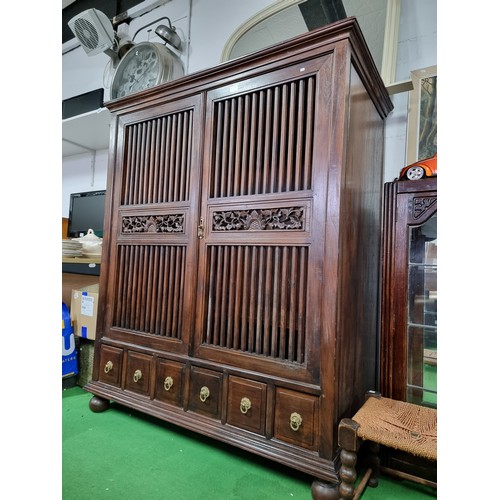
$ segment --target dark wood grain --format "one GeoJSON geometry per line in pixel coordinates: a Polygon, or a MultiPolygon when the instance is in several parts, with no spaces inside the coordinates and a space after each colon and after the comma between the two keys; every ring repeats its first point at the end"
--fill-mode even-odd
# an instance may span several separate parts
{"type": "Polygon", "coordinates": [[[332,483],[332,488],[315,487],[312,494],[336,494],[338,455],[336,430],[341,417],[352,415],[361,406],[366,391],[376,385],[382,172],[384,119],[393,108],[355,20],[348,19],[251,55],[106,104],[113,114],[109,160],[105,239],[101,269],[101,295],[93,380],[85,389],[102,398],[108,398],[154,416],[271,459],[332,483]],[[133,378],[137,364],[148,370],[148,388],[138,392],[133,378]],[[119,377],[103,376],[102,368],[112,353],[121,369],[119,377]],[[248,413],[240,411],[244,397],[253,402],[248,413]],[[167,392],[163,383],[169,375],[175,382],[167,392]],[[211,396],[202,402],[201,388],[208,387],[211,396]]]}

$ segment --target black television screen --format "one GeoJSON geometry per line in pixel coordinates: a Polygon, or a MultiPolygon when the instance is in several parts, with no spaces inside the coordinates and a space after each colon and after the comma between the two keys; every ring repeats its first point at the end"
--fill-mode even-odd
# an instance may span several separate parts
{"type": "Polygon", "coordinates": [[[86,235],[90,227],[98,237],[102,237],[104,226],[104,211],[106,190],[77,193],[72,193],[70,196],[69,219],[69,237],[78,237],[82,235],[86,235]]]}

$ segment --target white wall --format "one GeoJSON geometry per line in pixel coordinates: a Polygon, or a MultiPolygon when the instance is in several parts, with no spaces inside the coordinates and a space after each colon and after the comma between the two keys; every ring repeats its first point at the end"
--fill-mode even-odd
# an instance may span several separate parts
{"type": "MultiPolygon", "coordinates": [[[[187,74],[211,67],[220,63],[222,51],[226,42],[233,32],[249,18],[274,2],[269,0],[209,0],[173,0],[132,21],[127,32],[132,38],[140,28],[161,17],[168,16],[176,28],[185,48],[180,56],[187,74]]],[[[437,64],[436,48],[437,22],[437,0],[401,0],[401,18],[399,34],[396,77],[397,81],[409,79],[411,71],[437,64]]],[[[103,54],[88,58],[82,48],[78,47],[62,56],[62,98],[66,99],[100,87],[105,87],[105,101],[108,97],[111,78],[110,58],[103,54]]],[[[392,181],[406,163],[406,139],[408,92],[391,96],[395,107],[386,122],[384,181],[392,181]]],[[[98,151],[96,159],[96,178],[92,187],[90,183],[89,170],[90,159],[88,154],[62,158],[62,217],[68,217],[69,193],[105,188],[107,151],[98,151]]],[[[137,33],[134,42],[147,40],[162,42],[154,33],[154,25],[137,33]]]]}
{"type": "MultiPolygon", "coordinates": [[[[437,0],[420,0],[416,2],[412,0],[401,0],[401,18],[400,22],[396,72],[395,81],[404,81],[410,79],[411,71],[417,70],[432,66],[437,65],[437,0]]],[[[407,117],[409,92],[392,95],[394,109],[386,121],[385,140],[385,158],[384,181],[389,182],[399,176],[399,172],[406,164],[407,117]]]]}
{"type": "Polygon", "coordinates": [[[106,188],[108,154],[108,150],[101,150],[96,152],[94,161],[91,153],[85,153],[71,156],[64,159],[63,166],[62,201],[62,217],[68,217],[69,211],[70,194],[80,192],[101,190],[106,188]],[[92,168],[93,162],[95,166],[92,168]]]}

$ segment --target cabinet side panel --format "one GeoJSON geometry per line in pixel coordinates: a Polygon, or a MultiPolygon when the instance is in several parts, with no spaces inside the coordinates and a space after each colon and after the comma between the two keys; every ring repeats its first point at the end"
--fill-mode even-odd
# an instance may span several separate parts
{"type": "Polygon", "coordinates": [[[343,193],[340,220],[344,222],[341,226],[339,281],[337,364],[338,398],[337,419],[347,416],[352,416],[363,403],[365,391],[376,388],[376,363],[379,316],[378,312],[382,176],[383,172],[383,136],[384,124],[361,82],[356,70],[351,65],[349,105],[349,119],[346,162],[343,179],[343,193]]]}

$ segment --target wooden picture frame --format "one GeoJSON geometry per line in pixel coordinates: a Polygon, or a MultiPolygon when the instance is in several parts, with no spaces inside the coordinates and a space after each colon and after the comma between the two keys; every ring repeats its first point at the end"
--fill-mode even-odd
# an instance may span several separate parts
{"type": "Polygon", "coordinates": [[[413,89],[410,93],[408,107],[407,150],[406,163],[410,164],[416,161],[433,156],[437,149],[437,65],[410,72],[413,85],[413,89]]]}

